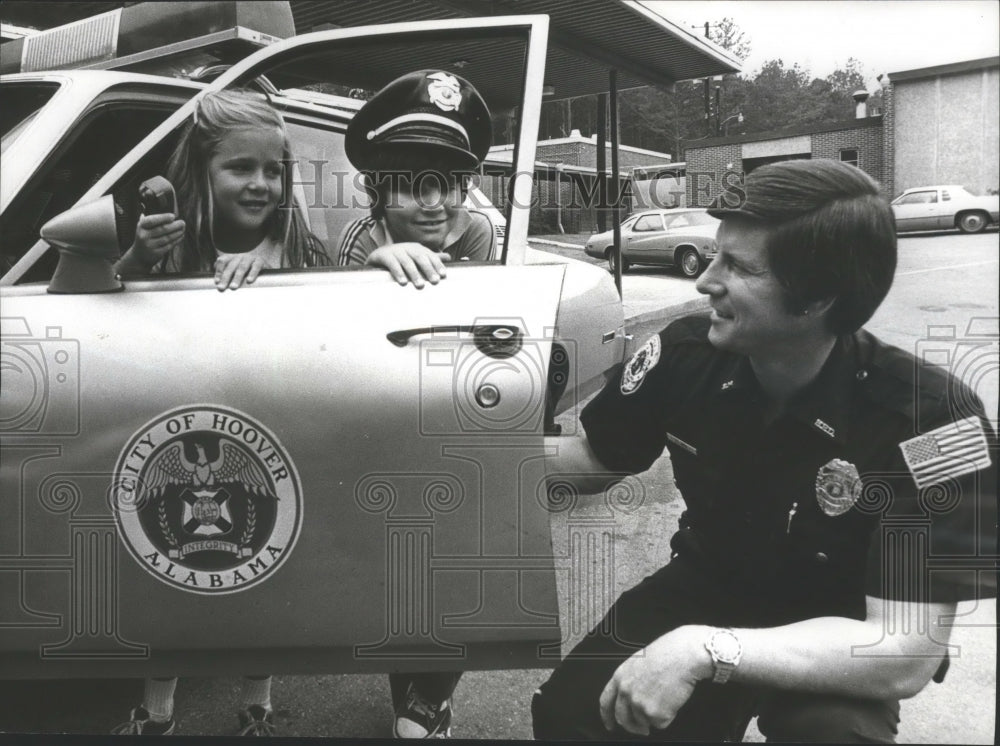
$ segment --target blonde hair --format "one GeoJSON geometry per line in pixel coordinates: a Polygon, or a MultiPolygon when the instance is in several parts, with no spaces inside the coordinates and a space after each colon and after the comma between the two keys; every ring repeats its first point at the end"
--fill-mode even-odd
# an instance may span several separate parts
{"type": "Polygon", "coordinates": [[[180,247],[165,258],[163,268],[167,271],[212,271],[217,253],[213,227],[214,210],[208,163],[222,141],[235,130],[249,128],[275,128],[283,137],[282,201],[268,221],[267,236],[282,244],[282,265],[292,267],[327,265],[332,264],[320,240],[310,232],[292,196],[293,176],[291,165],[294,161],[285,124],[281,115],[262,94],[242,90],[211,92],[200,99],[194,113],[167,165],[167,176],[177,191],[179,217],[185,221],[185,240],[180,247]]]}

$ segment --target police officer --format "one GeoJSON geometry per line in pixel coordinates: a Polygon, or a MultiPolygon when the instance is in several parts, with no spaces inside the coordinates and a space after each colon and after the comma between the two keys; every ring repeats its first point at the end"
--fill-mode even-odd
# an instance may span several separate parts
{"type": "Polygon", "coordinates": [[[945,668],[949,618],[957,602],[995,594],[997,445],[977,397],[945,371],[918,366],[915,358],[861,330],[889,291],[896,264],[895,220],[876,183],[859,169],[830,160],[786,161],[762,167],[747,176],[744,187],[726,190],[711,213],[720,219],[718,254],[696,285],[710,299],[711,316],[683,318],[649,340],[580,415],[585,435],[551,440],[557,451],[548,472],[589,492],[649,468],[666,447],[687,508],[671,541],[672,561],[616,600],[605,620],[574,649],[535,695],[532,706],[536,738],[599,738],[645,737],[663,740],[740,740],[752,716],[770,741],[893,742],[899,719],[899,699],[914,695],[945,668]],[[930,566],[940,556],[949,558],[951,570],[930,566]]]}

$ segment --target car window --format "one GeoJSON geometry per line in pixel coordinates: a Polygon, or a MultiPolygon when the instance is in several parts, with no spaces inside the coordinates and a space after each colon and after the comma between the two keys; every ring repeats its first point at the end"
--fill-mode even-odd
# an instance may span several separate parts
{"type": "MultiPolygon", "coordinates": [[[[283,111],[293,155],[295,201],[304,212],[308,228],[318,237],[332,257],[340,231],[350,222],[367,214],[367,206],[357,173],[345,158],[343,144],[344,124],[335,120],[283,111]]],[[[144,156],[112,188],[116,203],[128,218],[129,225],[119,227],[123,250],[130,243],[135,220],[139,214],[136,197],[141,183],[154,176],[166,176],[166,164],[179,143],[181,135],[187,125],[186,120],[144,156]]],[[[187,277],[210,273],[170,272],[158,276],[162,279],[187,277]]],[[[291,271],[276,269],[267,272],[291,271]]]]}
{"type": "Polygon", "coordinates": [[[949,192],[946,190],[942,190],[941,194],[942,200],[943,201],[949,201],[951,198],[949,192]]]}
{"type": "Polygon", "coordinates": [[[720,221],[704,212],[694,212],[686,214],[688,225],[695,226],[709,225],[710,226],[717,226],[720,221]]]}
{"type": "Polygon", "coordinates": [[[691,224],[686,213],[675,215],[667,217],[667,229],[673,229],[687,227],[691,224]]]}
{"type": "Polygon", "coordinates": [[[937,203],[937,195],[936,191],[922,191],[905,195],[899,200],[898,204],[922,204],[937,203]]]}
{"type": "MultiPolygon", "coordinates": [[[[515,165],[487,170],[477,182],[483,196],[504,213],[505,230],[495,231],[498,237],[509,232],[527,234],[529,212],[513,207],[521,203],[530,188],[530,156],[534,149],[534,141],[528,131],[521,132],[526,115],[523,111],[527,35],[523,29],[507,28],[484,34],[460,27],[432,28],[390,36],[367,36],[314,42],[305,37],[299,48],[273,56],[261,55],[252,69],[244,69],[238,64],[215,84],[237,87],[256,75],[265,75],[279,90],[296,89],[296,95],[325,107],[328,103],[316,98],[312,94],[332,94],[365,101],[391,81],[414,70],[460,68],[462,76],[475,86],[493,114],[493,145],[518,143],[514,150],[515,165]],[[373,65],[358,64],[358,60],[371,60],[373,65]]],[[[504,263],[523,263],[525,241],[505,242],[501,258],[504,263]]],[[[345,222],[346,210],[341,209],[339,214],[323,216],[329,239],[337,240],[336,228],[345,222]]]]}
{"type": "Polygon", "coordinates": [[[295,180],[302,191],[296,195],[298,203],[306,207],[310,229],[324,244],[331,255],[336,249],[335,244],[347,224],[368,214],[365,192],[360,186],[358,173],[345,157],[343,131],[316,122],[302,121],[286,115],[286,120],[292,152],[295,157],[297,174],[295,180]]]}
{"type": "Polygon", "coordinates": [[[0,152],[6,149],[9,142],[16,138],[16,134],[23,130],[27,120],[33,117],[52,97],[59,90],[60,84],[52,82],[33,82],[31,83],[3,83],[2,90],[3,106],[0,110],[0,133],[3,137],[0,152]]]}
{"type": "Polygon", "coordinates": [[[633,232],[649,232],[662,230],[662,220],[659,215],[645,215],[639,217],[632,228],[633,232]]]}
{"type": "MultiPolygon", "coordinates": [[[[341,39],[305,42],[292,53],[270,58],[264,53],[252,70],[236,64],[210,87],[241,87],[263,74],[280,90],[291,88],[307,92],[309,101],[276,100],[286,116],[296,160],[296,197],[308,217],[309,227],[326,246],[333,259],[344,226],[368,213],[368,203],[356,173],[343,156],[343,134],[350,112],[323,99],[323,94],[332,93],[364,101],[397,76],[415,69],[449,66],[454,59],[475,59],[480,65],[464,73],[481,92],[493,112],[508,112],[498,117],[507,141],[517,141],[516,161],[530,161],[518,108],[523,103],[524,73],[528,39],[522,27],[502,29],[482,36],[477,31],[459,28],[341,39]],[[377,59],[380,64],[358,65],[357,59],[377,59]]],[[[57,205],[50,183],[32,186],[31,203],[21,216],[18,241],[4,245],[6,270],[33,247],[32,265],[18,267],[17,283],[49,280],[59,257],[38,240],[38,228],[98,184],[102,194],[113,192],[121,216],[133,214],[138,186],[153,175],[165,175],[165,164],[179,136],[180,127],[146,153],[125,153],[154,127],[152,123],[128,138],[113,131],[104,135],[100,159],[90,157],[90,177],[83,176],[80,164],[70,170],[55,162],[46,172],[49,182],[73,173],[74,189],[59,192],[64,197],[57,205]],[[113,184],[102,175],[117,158],[113,184]],[[112,143],[121,145],[111,153],[112,143]]],[[[524,191],[526,181],[503,172],[498,179],[481,178],[477,202],[503,203],[506,192],[524,191]]],[[[507,221],[514,215],[517,230],[527,234],[527,211],[511,211],[514,201],[506,201],[507,221]]],[[[118,220],[120,249],[128,247],[124,237],[129,225],[134,232],[135,219],[118,220]]],[[[513,263],[523,263],[524,243],[514,242],[513,263]]],[[[508,241],[497,260],[508,264],[508,241]]],[[[72,160],[72,154],[58,153],[60,160],[72,160]]],[[[501,238],[512,225],[494,231],[501,238]]],[[[83,144],[85,138],[74,130],[74,137],[83,144]]]]}
{"type": "MultiPolygon", "coordinates": [[[[39,240],[39,230],[48,220],[71,207],[106,171],[180,105],[179,101],[138,104],[134,102],[99,105],[86,114],[70,135],[52,154],[6,209],[0,222],[0,232],[3,236],[1,268],[4,273],[39,240]]],[[[20,278],[20,283],[50,280],[58,258],[57,252],[50,250],[20,278]]]]}

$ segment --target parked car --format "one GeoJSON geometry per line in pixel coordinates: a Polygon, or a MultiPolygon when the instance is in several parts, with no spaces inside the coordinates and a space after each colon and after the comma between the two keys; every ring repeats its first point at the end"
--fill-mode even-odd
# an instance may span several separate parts
{"type": "Polygon", "coordinates": [[[910,188],[894,199],[891,204],[895,216],[897,232],[937,230],[957,228],[966,233],[978,233],[988,225],[997,224],[1000,219],[1000,195],[978,196],[972,194],[959,184],[910,188]]]}
{"type": "MultiPolygon", "coordinates": [[[[697,277],[717,253],[715,238],[719,221],[707,214],[706,210],[694,208],[643,211],[631,216],[621,224],[622,272],[626,271],[634,264],[675,267],[686,277],[697,277]]],[[[585,246],[585,253],[590,256],[607,260],[610,268],[614,272],[613,230],[590,236],[585,246]]]]}
{"type": "MultiPolygon", "coordinates": [[[[346,267],[264,270],[252,286],[220,294],[210,274],[156,275],[121,282],[110,268],[126,242],[138,185],[163,170],[200,92],[242,86],[264,75],[280,89],[330,83],[371,92],[412,69],[445,67],[463,56],[491,61],[484,71],[464,70],[492,107],[538,121],[542,79],[549,19],[521,16],[387,25],[316,32],[273,43],[206,83],[104,71],[64,71],[4,77],[1,279],[0,522],[0,668],[7,678],[370,671],[547,666],[561,639],[542,457],[555,414],[602,387],[625,353],[622,305],[611,279],[601,268],[527,249],[529,180],[518,178],[508,212],[504,260],[455,264],[436,288],[399,287],[382,269],[346,267]],[[221,469],[230,454],[241,466],[221,469]]],[[[276,94],[298,161],[298,188],[312,231],[330,245],[347,222],[367,212],[360,181],[343,154],[344,131],[356,108],[335,98],[276,94]]],[[[522,128],[514,172],[532,174],[536,132],[522,128]]]]}

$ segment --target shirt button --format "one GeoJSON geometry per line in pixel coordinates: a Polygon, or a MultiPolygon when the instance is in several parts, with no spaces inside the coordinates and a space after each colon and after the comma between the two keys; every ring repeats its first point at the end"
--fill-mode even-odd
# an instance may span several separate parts
{"type": "Polygon", "coordinates": [[[828,555],[822,552],[816,552],[815,559],[821,563],[825,563],[829,560],[828,555]]]}
{"type": "Polygon", "coordinates": [[[857,371],[856,376],[857,380],[864,381],[868,377],[868,373],[866,369],[862,369],[857,371]]]}

